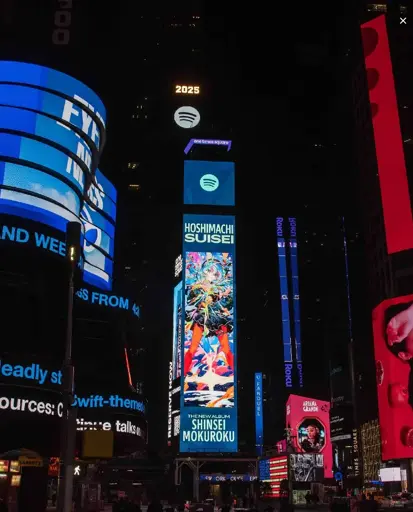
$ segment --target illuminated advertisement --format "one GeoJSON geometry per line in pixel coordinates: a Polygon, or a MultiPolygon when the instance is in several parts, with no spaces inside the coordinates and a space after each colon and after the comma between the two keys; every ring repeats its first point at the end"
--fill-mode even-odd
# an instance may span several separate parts
{"type": "Polygon", "coordinates": [[[236,354],[235,291],[235,218],[231,216],[205,215],[184,215],[184,310],[185,334],[183,350],[183,370],[182,375],[180,452],[237,452],[236,354]]]}
{"type": "Polygon", "coordinates": [[[376,376],[382,449],[382,460],[408,458],[413,457],[413,433],[412,382],[412,375],[411,364],[413,356],[413,294],[384,301],[373,311],[373,326],[374,346],[376,365],[376,376]]]}
{"type": "Polygon", "coordinates": [[[173,349],[172,372],[173,381],[181,376],[182,339],[183,330],[182,328],[183,316],[182,312],[183,296],[182,297],[183,290],[183,284],[181,280],[174,288],[173,307],[173,349]]]}
{"type": "Polygon", "coordinates": [[[403,145],[393,73],[387,32],[385,15],[381,15],[362,25],[361,29],[372,117],[380,187],[388,254],[391,254],[413,248],[413,221],[403,145]]]}
{"type": "Polygon", "coordinates": [[[197,139],[191,138],[184,150],[185,155],[186,153],[187,155],[194,145],[211,145],[222,146],[227,147],[227,151],[230,151],[232,145],[232,141],[231,140],[227,140],[205,139],[197,139]]]}
{"type": "Polygon", "coordinates": [[[293,387],[293,349],[291,341],[290,313],[289,298],[286,251],[286,242],[283,236],[283,231],[282,227],[284,219],[280,218],[277,221],[277,242],[278,254],[279,274],[281,309],[282,331],[283,350],[285,379],[285,385],[288,389],[293,387]]]}
{"type": "Polygon", "coordinates": [[[298,482],[311,482],[322,481],[324,478],[324,462],[322,454],[308,453],[303,454],[290,454],[290,468],[293,481],[298,482]]]}
{"type": "Polygon", "coordinates": [[[200,93],[200,86],[198,85],[175,85],[175,94],[186,95],[186,94],[191,95],[199,95],[200,93]]]}
{"type": "Polygon", "coordinates": [[[116,207],[116,191],[113,186],[96,167],[105,136],[105,122],[106,112],[100,99],[85,85],[62,73],[44,67],[22,63],[1,61],[0,69],[0,213],[27,218],[64,232],[68,221],[82,222],[83,229],[84,281],[107,290],[111,289],[113,266],[116,207]]]}
{"type": "Polygon", "coordinates": [[[333,462],[330,432],[330,402],[307,398],[295,395],[290,395],[286,407],[286,422],[291,440],[297,452],[301,453],[322,454],[324,461],[324,474],[325,478],[331,478],[333,474],[332,469],[333,462]]]}
{"type": "Polygon", "coordinates": [[[140,307],[129,298],[113,294],[109,294],[91,290],[87,288],[82,288],[75,292],[76,297],[81,300],[90,304],[108,308],[129,311],[133,314],[132,315],[138,318],[140,317],[140,307]]]}
{"type": "Polygon", "coordinates": [[[171,439],[172,435],[172,401],[173,379],[173,365],[172,360],[169,364],[168,390],[168,427],[167,434],[168,440],[171,439]]]}
{"type": "Polygon", "coordinates": [[[184,162],[184,204],[226,206],[234,206],[235,202],[235,166],[233,162],[221,162],[209,161],[189,160],[184,162]]]}
{"type": "Polygon", "coordinates": [[[262,455],[263,447],[263,376],[261,372],[255,374],[255,417],[256,439],[256,449],[258,455],[262,455]]]}
{"type": "Polygon", "coordinates": [[[259,480],[262,482],[267,482],[270,486],[270,490],[264,493],[265,497],[278,498],[280,497],[281,486],[281,482],[288,479],[288,460],[287,456],[283,456],[259,460],[259,480]]]}
{"type": "Polygon", "coordinates": [[[304,384],[303,379],[303,373],[301,339],[300,308],[300,303],[298,269],[298,255],[297,253],[298,245],[296,237],[296,220],[293,216],[288,218],[289,232],[286,232],[284,224],[286,219],[282,217],[277,217],[276,224],[279,275],[281,308],[282,334],[285,378],[285,387],[292,388],[296,385],[301,388],[304,384]]]}
{"type": "Polygon", "coordinates": [[[200,474],[200,481],[204,481],[212,483],[229,482],[252,482],[257,481],[258,477],[254,475],[244,474],[200,474]]]}
{"type": "Polygon", "coordinates": [[[304,384],[303,380],[302,361],[301,336],[300,309],[299,281],[298,272],[298,247],[296,229],[296,219],[289,216],[290,237],[289,241],[290,259],[291,274],[292,294],[292,305],[295,341],[295,363],[297,372],[299,388],[302,388],[304,384]]]}
{"type": "Polygon", "coordinates": [[[177,125],[181,128],[186,129],[191,129],[196,127],[200,123],[201,117],[199,111],[195,108],[191,106],[182,106],[175,111],[174,116],[174,120],[177,125]]]}

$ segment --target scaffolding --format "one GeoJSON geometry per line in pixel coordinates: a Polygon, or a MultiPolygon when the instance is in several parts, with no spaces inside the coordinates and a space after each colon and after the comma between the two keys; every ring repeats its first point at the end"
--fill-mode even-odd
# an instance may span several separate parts
{"type": "Polygon", "coordinates": [[[199,496],[200,470],[204,464],[211,462],[228,462],[235,463],[239,462],[248,463],[252,476],[258,476],[258,458],[222,458],[200,457],[179,457],[175,459],[175,485],[180,485],[181,481],[182,467],[185,466],[189,467],[192,471],[193,475],[193,496],[195,501],[199,502],[199,496]]]}

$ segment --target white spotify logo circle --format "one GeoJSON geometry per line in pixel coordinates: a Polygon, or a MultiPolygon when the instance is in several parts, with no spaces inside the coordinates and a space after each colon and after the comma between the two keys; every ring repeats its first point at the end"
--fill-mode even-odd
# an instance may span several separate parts
{"type": "Polygon", "coordinates": [[[194,128],[199,124],[200,120],[200,114],[198,110],[193,107],[189,106],[184,106],[177,109],[174,114],[174,119],[176,124],[180,127],[185,129],[194,128]]]}
{"type": "Polygon", "coordinates": [[[218,189],[219,185],[219,180],[215,175],[211,174],[206,174],[200,178],[200,185],[203,190],[207,192],[212,192],[218,189]]]}

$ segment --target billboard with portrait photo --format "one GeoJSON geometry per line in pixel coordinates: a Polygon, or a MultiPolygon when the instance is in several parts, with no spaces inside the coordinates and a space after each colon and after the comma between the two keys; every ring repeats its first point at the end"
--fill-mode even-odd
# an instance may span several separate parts
{"type": "Polygon", "coordinates": [[[373,330],[376,367],[376,378],[382,450],[382,459],[387,460],[413,457],[413,382],[412,378],[413,344],[413,295],[409,295],[386,300],[373,310],[373,330]]]}
{"type": "Polygon", "coordinates": [[[332,478],[333,460],[330,432],[330,403],[326,401],[294,395],[290,395],[287,402],[286,411],[286,424],[291,441],[297,453],[322,455],[324,467],[324,478],[332,478]]]}

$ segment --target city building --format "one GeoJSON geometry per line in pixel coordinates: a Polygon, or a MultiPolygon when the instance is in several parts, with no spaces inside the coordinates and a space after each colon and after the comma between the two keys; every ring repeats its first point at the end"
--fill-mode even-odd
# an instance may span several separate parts
{"type": "Polygon", "coordinates": [[[409,384],[409,365],[404,364],[402,349],[391,352],[392,340],[391,322],[397,322],[398,314],[407,308],[412,290],[411,273],[411,247],[409,231],[411,224],[411,198],[409,186],[412,166],[410,106],[412,79],[405,66],[412,58],[412,31],[407,27],[408,7],[405,2],[394,1],[377,3],[367,2],[359,6],[361,29],[355,33],[351,59],[355,154],[360,186],[360,205],[364,225],[362,234],[366,261],[367,290],[366,303],[369,309],[365,314],[372,324],[369,330],[363,322],[361,333],[355,340],[355,377],[359,438],[362,456],[360,466],[365,481],[377,480],[379,459],[406,468],[406,460],[413,456],[409,444],[403,436],[403,424],[410,424],[411,408],[407,399],[401,402],[402,409],[395,411],[398,389],[407,397],[409,384]],[[373,437],[380,435],[381,444],[376,440],[372,449],[370,433],[374,431],[373,437]]]}

